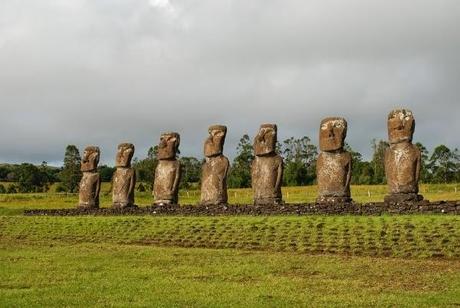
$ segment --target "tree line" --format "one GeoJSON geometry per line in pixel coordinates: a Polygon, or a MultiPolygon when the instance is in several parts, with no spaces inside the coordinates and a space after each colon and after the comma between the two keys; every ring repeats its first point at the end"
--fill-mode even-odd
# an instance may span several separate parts
{"type": "MultiPolygon", "coordinates": [[[[7,164],[0,165],[0,181],[13,183],[7,186],[0,184],[0,193],[46,192],[52,184],[59,182],[56,191],[73,193],[78,191],[78,185],[81,178],[80,165],[81,158],[78,148],[74,145],[68,145],[65,151],[63,168],[51,167],[45,162],[38,166],[28,163],[15,165],[7,164]]],[[[318,154],[318,147],[312,143],[309,137],[305,136],[300,138],[291,137],[277,144],[278,153],[283,156],[284,160],[283,186],[299,186],[316,184],[316,161],[318,154]]],[[[420,143],[415,143],[422,153],[421,168],[421,183],[455,183],[460,182],[460,154],[458,149],[451,149],[444,145],[436,146],[431,153],[420,143]]],[[[352,149],[347,143],[344,148],[351,153],[353,164],[352,184],[386,184],[384,169],[384,153],[389,144],[382,140],[372,140],[371,144],[373,153],[370,161],[365,161],[360,153],[352,149]]],[[[252,144],[249,137],[246,133],[239,141],[236,150],[236,155],[232,162],[228,177],[228,187],[233,188],[243,188],[251,186],[251,163],[254,158],[252,144]]],[[[152,146],[144,159],[134,158],[132,164],[138,180],[137,191],[151,191],[154,179],[154,171],[157,164],[156,154],[158,146],[152,146]]],[[[178,157],[183,167],[180,187],[190,189],[199,188],[201,175],[201,166],[204,160],[189,156],[178,157]]],[[[98,167],[102,182],[110,182],[115,168],[103,165],[98,167]]]]}

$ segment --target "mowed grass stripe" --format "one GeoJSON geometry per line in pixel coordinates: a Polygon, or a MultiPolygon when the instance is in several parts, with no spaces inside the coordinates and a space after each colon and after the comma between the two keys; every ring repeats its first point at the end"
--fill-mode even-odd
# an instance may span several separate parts
{"type": "Polygon", "coordinates": [[[460,258],[460,217],[454,216],[424,215],[390,216],[371,217],[349,216],[314,216],[298,217],[294,216],[256,217],[155,217],[148,216],[124,217],[38,217],[0,216],[0,239],[5,242],[50,242],[55,241],[67,243],[115,243],[204,248],[228,248],[281,251],[322,254],[341,254],[365,256],[381,256],[425,258],[429,257],[460,258]]]}

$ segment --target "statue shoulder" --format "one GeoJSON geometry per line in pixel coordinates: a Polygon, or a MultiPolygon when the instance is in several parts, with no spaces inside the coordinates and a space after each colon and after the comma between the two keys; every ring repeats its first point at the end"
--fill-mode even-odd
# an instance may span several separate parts
{"type": "Polygon", "coordinates": [[[229,160],[226,156],[222,155],[222,160],[226,165],[230,165],[230,164],[229,160]]]}
{"type": "Polygon", "coordinates": [[[347,151],[344,152],[344,157],[346,160],[350,160],[351,162],[352,158],[351,153],[347,151]]]}
{"type": "Polygon", "coordinates": [[[283,157],[281,155],[277,154],[276,157],[276,161],[281,164],[283,163],[283,157]]]}

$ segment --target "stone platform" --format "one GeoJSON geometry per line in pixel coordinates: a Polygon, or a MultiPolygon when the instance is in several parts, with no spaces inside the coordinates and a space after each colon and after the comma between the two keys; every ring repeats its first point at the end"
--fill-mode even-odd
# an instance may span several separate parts
{"type": "Polygon", "coordinates": [[[97,216],[140,215],[182,215],[191,216],[246,215],[256,216],[271,215],[370,215],[397,214],[449,214],[460,215],[460,201],[442,201],[432,202],[426,201],[399,203],[368,203],[318,204],[314,203],[298,204],[266,205],[261,206],[253,205],[223,205],[215,206],[193,205],[171,205],[139,207],[133,207],[121,209],[111,208],[81,209],[74,208],[70,209],[43,209],[25,210],[23,215],[30,216],[42,215],[51,216],[68,216],[91,215],[97,216]]]}

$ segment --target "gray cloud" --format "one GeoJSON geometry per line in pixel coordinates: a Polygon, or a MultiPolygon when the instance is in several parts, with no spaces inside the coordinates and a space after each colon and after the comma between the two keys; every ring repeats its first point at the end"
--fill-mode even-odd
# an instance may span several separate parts
{"type": "Polygon", "coordinates": [[[136,143],[138,157],[144,157],[148,147],[157,143],[161,131],[177,130],[182,134],[181,154],[200,156],[208,124],[223,123],[230,127],[225,151],[231,155],[243,133],[253,135],[261,122],[278,122],[280,138],[308,135],[316,143],[319,122],[324,116],[341,115],[349,120],[348,142],[356,149],[369,156],[371,138],[386,138],[386,114],[394,107],[404,106],[413,109],[417,122],[415,139],[430,148],[441,143],[460,148],[458,136],[460,107],[460,4],[457,0],[413,1],[324,0],[320,1],[221,1],[205,0],[187,1],[161,0],[139,1],[22,1],[4,0],[0,5],[0,161],[61,162],[66,144],[96,144],[102,146],[103,162],[111,164],[117,143],[127,140],[136,143]]]}

